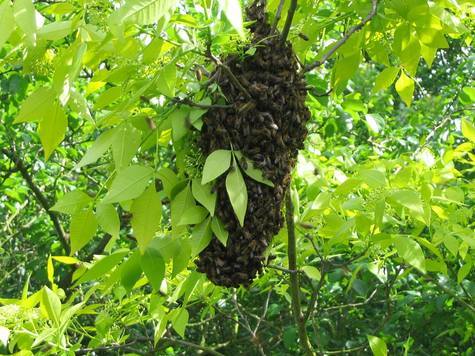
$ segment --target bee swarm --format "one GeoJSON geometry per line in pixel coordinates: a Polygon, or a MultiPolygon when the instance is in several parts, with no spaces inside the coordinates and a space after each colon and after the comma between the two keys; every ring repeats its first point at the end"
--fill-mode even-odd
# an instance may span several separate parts
{"type": "Polygon", "coordinates": [[[247,10],[249,19],[255,21],[251,26],[256,50],[254,54],[243,59],[235,55],[229,56],[225,63],[252,98],[250,99],[237,87],[224,72],[219,75],[217,81],[223,94],[233,106],[229,108],[211,108],[206,115],[198,143],[206,156],[218,149],[231,149],[241,151],[243,155],[252,160],[256,168],[261,169],[264,176],[275,184],[273,188],[255,181],[243,174],[248,192],[248,204],[243,228],[241,227],[235,215],[227,194],[225,184],[225,176],[218,177],[215,188],[218,195],[218,204],[216,212],[230,234],[225,247],[214,235],[209,245],[200,254],[196,263],[200,272],[204,272],[213,283],[228,287],[249,286],[256,274],[262,270],[265,250],[283,225],[281,206],[290,181],[290,174],[307,133],[306,126],[310,114],[305,105],[306,91],[306,84],[299,70],[290,43],[282,43],[280,36],[272,35],[271,27],[267,22],[264,6],[258,1],[247,10]]]}

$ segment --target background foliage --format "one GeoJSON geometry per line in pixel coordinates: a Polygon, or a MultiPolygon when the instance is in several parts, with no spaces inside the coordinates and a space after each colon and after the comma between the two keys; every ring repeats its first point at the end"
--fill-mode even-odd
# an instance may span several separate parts
{"type": "MultiPolygon", "coordinates": [[[[475,99],[473,37],[474,1],[466,0],[299,1],[288,38],[307,73],[308,106],[312,114],[305,150],[300,153],[292,185],[298,271],[289,269],[287,228],[278,234],[269,250],[270,260],[263,274],[247,289],[224,289],[213,285],[196,270],[192,260],[211,238],[202,222],[214,206],[212,195],[196,193],[206,157],[201,157],[192,143],[215,90],[212,75],[216,59],[230,54],[252,55],[253,46],[244,20],[239,15],[248,2],[162,0],[34,2],[30,0],[0,1],[0,220],[0,352],[8,354],[86,354],[90,353],[185,354],[198,351],[213,354],[293,354],[306,352],[298,328],[303,324],[313,351],[319,354],[420,354],[469,355],[474,352],[475,290],[473,262],[475,257],[474,204],[475,99]],[[290,274],[298,274],[303,318],[295,324],[291,308],[290,274]],[[378,11],[360,31],[351,32],[370,12],[375,3],[378,11]]],[[[278,18],[279,0],[267,1],[270,22],[278,18]]],[[[282,30],[291,1],[284,1],[278,26],[282,30]]]]}

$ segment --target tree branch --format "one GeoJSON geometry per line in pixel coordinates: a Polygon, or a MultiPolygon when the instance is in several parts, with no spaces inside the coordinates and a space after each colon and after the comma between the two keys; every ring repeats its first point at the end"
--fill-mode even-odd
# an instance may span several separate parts
{"type": "Polygon", "coordinates": [[[272,27],[270,34],[273,34],[275,31],[280,20],[283,7],[285,0],[280,0],[276,13],[272,27]]]}
{"type": "Polygon", "coordinates": [[[164,336],[160,339],[167,341],[192,348],[194,349],[203,351],[208,354],[218,356],[223,356],[225,355],[221,353],[210,347],[208,347],[189,342],[184,340],[177,339],[170,337],[164,336]]]}
{"type": "Polygon", "coordinates": [[[13,150],[9,151],[6,149],[2,149],[1,152],[6,156],[14,163],[41,206],[47,213],[53,224],[66,255],[69,255],[70,251],[68,240],[56,213],[50,210],[50,205],[48,201],[45,196],[39,188],[34,182],[28,170],[21,159],[13,150]]]}
{"type": "MultiPolygon", "coordinates": [[[[295,323],[297,324],[301,346],[306,355],[313,355],[313,354],[306,330],[305,320],[301,312],[300,295],[299,278],[297,273],[292,273],[289,275],[290,281],[290,286],[292,307],[295,323]]],[[[286,194],[286,219],[288,234],[288,250],[289,270],[297,270],[296,251],[296,241],[294,219],[294,207],[291,199],[290,186],[286,194]]]]}
{"type": "Polygon", "coordinates": [[[319,60],[313,63],[308,65],[304,67],[304,72],[310,71],[320,66],[326,62],[338,49],[346,43],[353,34],[359,31],[369,22],[370,22],[377,12],[378,0],[372,0],[372,7],[370,12],[361,22],[350,29],[324,56],[319,60]]]}
{"type": "Polygon", "coordinates": [[[171,101],[180,104],[203,109],[207,109],[220,108],[225,109],[230,108],[233,106],[231,105],[227,105],[213,104],[211,105],[196,103],[191,100],[187,98],[182,99],[178,98],[175,98],[171,101]]]}
{"type": "Polygon", "coordinates": [[[281,36],[281,42],[284,43],[286,42],[290,29],[297,6],[297,0],[291,0],[291,1],[287,15],[286,21],[283,28],[281,36]]]}

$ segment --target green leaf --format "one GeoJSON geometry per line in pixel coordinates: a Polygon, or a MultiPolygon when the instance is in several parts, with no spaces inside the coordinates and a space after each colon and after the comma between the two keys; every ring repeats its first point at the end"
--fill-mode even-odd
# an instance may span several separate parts
{"type": "Polygon", "coordinates": [[[94,109],[99,110],[110,105],[117,100],[123,95],[122,88],[119,86],[115,86],[109,88],[100,94],[100,95],[95,101],[94,109]]]}
{"type": "Polygon", "coordinates": [[[220,6],[221,6],[226,17],[230,23],[238,33],[242,39],[244,38],[243,21],[241,5],[239,0],[219,0],[220,6]]]}
{"type": "Polygon", "coordinates": [[[319,270],[315,267],[311,266],[306,266],[302,267],[303,272],[311,279],[319,281],[321,278],[321,274],[319,270]]]}
{"type": "Polygon", "coordinates": [[[133,157],[136,153],[140,145],[141,141],[141,132],[130,125],[123,125],[117,132],[114,136],[112,143],[112,149],[113,157],[115,164],[117,170],[127,166],[131,161],[133,157]]]}
{"type": "Polygon", "coordinates": [[[69,95],[70,93],[69,99],[67,104],[69,107],[71,111],[75,112],[81,117],[85,118],[93,123],[93,119],[86,100],[85,97],[76,91],[70,91],[69,95]]]}
{"type": "Polygon", "coordinates": [[[264,177],[263,174],[262,170],[255,167],[254,162],[246,157],[243,156],[241,152],[237,151],[234,152],[234,153],[239,163],[243,158],[246,162],[246,166],[245,164],[246,170],[241,164],[241,167],[248,176],[258,182],[262,183],[271,187],[274,187],[274,183],[264,177]]]}
{"type": "Polygon", "coordinates": [[[185,208],[185,209],[181,214],[180,221],[179,219],[178,226],[188,225],[192,225],[197,224],[203,221],[209,213],[208,212],[205,208],[201,207],[202,206],[192,205],[194,206],[189,206],[185,208]]]}
{"type": "Polygon", "coordinates": [[[119,172],[115,178],[109,191],[102,201],[104,203],[110,203],[130,200],[138,197],[143,193],[153,175],[153,169],[150,167],[146,167],[137,165],[133,165],[119,172]]]}
{"type": "Polygon", "coordinates": [[[228,174],[226,178],[226,188],[231,204],[241,226],[243,226],[247,208],[248,198],[247,188],[245,182],[241,173],[238,167],[234,165],[234,168],[228,174]]]}
{"type": "Polygon", "coordinates": [[[144,193],[133,202],[131,208],[132,218],[131,223],[140,251],[143,253],[150,242],[160,227],[162,211],[162,206],[160,196],[155,190],[155,187],[152,183],[144,193]]]}
{"type": "Polygon", "coordinates": [[[72,21],[68,20],[66,21],[59,21],[48,24],[44,26],[38,30],[38,37],[45,40],[52,40],[52,41],[61,39],[72,33],[74,29],[72,21]]]}
{"type": "Polygon", "coordinates": [[[182,239],[180,243],[179,247],[173,257],[173,264],[172,277],[179,273],[187,267],[191,257],[191,246],[188,240],[182,239]]]}
{"type": "Polygon", "coordinates": [[[103,257],[93,264],[93,266],[83,274],[75,284],[76,285],[86,282],[99,279],[108,273],[112,271],[113,268],[117,266],[122,259],[128,254],[128,251],[120,250],[108,256],[103,257]]]}
{"type": "Polygon", "coordinates": [[[117,238],[119,234],[120,230],[120,220],[117,211],[112,204],[98,204],[96,208],[96,217],[99,225],[106,233],[110,234],[113,238],[117,238]]]}
{"type": "Polygon", "coordinates": [[[92,238],[95,234],[97,229],[97,221],[91,208],[80,212],[76,214],[71,217],[70,231],[71,255],[78,251],[88,243],[92,238]]]}
{"type": "Polygon", "coordinates": [[[69,192],[62,196],[50,210],[51,210],[67,214],[74,214],[78,212],[87,206],[93,199],[85,193],[79,190],[75,190],[70,192],[69,192]]]}
{"type": "Polygon", "coordinates": [[[162,182],[163,190],[165,194],[168,198],[171,198],[171,194],[172,190],[174,187],[178,182],[178,178],[175,172],[169,168],[165,167],[163,167],[157,172],[157,176],[161,181],[162,182]]]}
{"type": "Polygon", "coordinates": [[[88,149],[86,153],[77,165],[76,168],[80,168],[89,164],[96,162],[107,150],[111,146],[115,139],[115,135],[117,134],[117,130],[112,129],[102,133],[94,142],[92,146],[88,149]]]}
{"type": "Polygon", "coordinates": [[[210,217],[199,224],[195,226],[192,232],[192,255],[195,256],[199,254],[203,249],[207,247],[210,242],[212,238],[212,231],[210,225],[210,217]]]}
{"type": "Polygon", "coordinates": [[[40,87],[34,92],[22,103],[18,116],[15,118],[14,123],[31,122],[37,122],[42,120],[50,114],[55,100],[55,93],[51,88],[47,87],[40,87]]]}
{"type": "Polygon", "coordinates": [[[312,204],[312,209],[314,210],[318,210],[325,209],[330,206],[329,205],[331,200],[331,193],[327,192],[321,192],[316,198],[312,204]]]}
{"type": "Polygon", "coordinates": [[[69,265],[77,264],[81,264],[81,261],[76,258],[69,256],[52,256],[52,259],[61,263],[69,265]]]}
{"type": "Polygon", "coordinates": [[[407,208],[413,212],[419,215],[424,214],[423,204],[419,193],[412,190],[405,189],[403,190],[399,190],[395,191],[390,194],[390,198],[395,201],[399,204],[407,208]]]}
{"type": "Polygon", "coordinates": [[[148,247],[145,251],[141,257],[140,262],[141,267],[153,289],[156,291],[160,290],[161,284],[163,279],[165,275],[165,263],[162,256],[158,250],[152,247],[148,247]]]}
{"type": "Polygon", "coordinates": [[[386,185],[386,181],[385,174],[382,172],[378,170],[372,169],[367,169],[359,172],[359,174],[358,178],[359,178],[370,187],[373,188],[380,188],[385,186],[386,185]]]}
{"type": "Polygon", "coordinates": [[[171,8],[176,4],[176,0],[128,0],[125,5],[111,15],[110,21],[114,24],[129,23],[133,23],[141,25],[149,25],[157,22],[168,13],[171,8]]]}
{"type": "Polygon", "coordinates": [[[405,261],[419,270],[423,273],[426,273],[425,262],[425,257],[421,247],[416,241],[409,237],[401,235],[392,238],[399,256],[405,260],[405,261]]]}
{"type": "Polygon", "coordinates": [[[61,106],[57,103],[52,106],[51,110],[47,116],[40,122],[38,131],[42,145],[44,149],[45,159],[47,160],[51,154],[62,141],[65,135],[68,123],[67,118],[61,106]]]}
{"type": "Polygon", "coordinates": [[[212,231],[221,243],[225,246],[227,245],[227,242],[229,234],[221,220],[216,216],[212,218],[212,222],[211,225],[212,231]]]}
{"type": "Polygon", "coordinates": [[[142,270],[140,263],[141,259],[140,253],[137,249],[121,266],[120,269],[121,279],[121,283],[127,291],[130,291],[141,276],[142,270]]]}
{"type": "Polygon", "coordinates": [[[18,26],[22,31],[25,35],[26,42],[28,46],[34,47],[36,44],[36,32],[38,27],[36,17],[36,12],[32,0],[15,0],[13,3],[14,18],[18,26]]]}
{"type": "Polygon", "coordinates": [[[374,356],[387,356],[387,346],[384,340],[372,335],[367,335],[368,340],[369,344],[374,356]]]}
{"type": "Polygon", "coordinates": [[[227,150],[216,150],[209,155],[206,160],[204,165],[203,172],[202,180],[201,182],[203,185],[207,183],[212,181],[221,175],[229,169],[231,162],[231,151],[227,150]]]}
{"type": "Polygon", "coordinates": [[[472,261],[470,260],[460,268],[457,274],[457,283],[460,284],[469,274],[472,268],[472,261]]]}
{"type": "Polygon", "coordinates": [[[15,20],[12,7],[10,1],[3,0],[0,4],[0,18],[2,19],[0,22],[0,49],[1,49],[15,29],[15,20]]]}
{"type": "Polygon", "coordinates": [[[51,290],[44,285],[41,298],[41,304],[49,318],[51,320],[59,327],[61,312],[61,302],[59,297],[51,290]]]}
{"type": "Polygon", "coordinates": [[[334,86],[338,92],[343,90],[348,80],[352,77],[354,73],[358,70],[361,59],[361,53],[358,51],[351,55],[339,58],[333,68],[333,78],[334,86]]]}
{"type": "Polygon", "coordinates": [[[410,106],[412,102],[415,86],[414,80],[409,77],[402,71],[400,76],[395,85],[396,90],[401,98],[406,104],[408,106],[410,106]]]}
{"type": "Polygon", "coordinates": [[[375,81],[375,86],[374,84],[373,92],[376,92],[387,88],[394,82],[396,78],[399,73],[400,69],[396,67],[389,67],[385,69],[384,69],[378,76],[375,81]]]}
{"type": "Polygon", "coordinates": [[[178,141],[186,135],[189,129],[189,124],[187,123],[187,119],[189,115],[189,110],[183,107],[174,110],[167,118],[171,121],[172,129],[173,141],[176,142],[178,141]]]}
{"type": "Polygon", "coordinates": [[[172,321],[172,325],[175,331],[183,338],[184,338],[184,334],[186,326],[188,323],[189,318],[189,314],[187,310],[185,308],[181,308],[177,315],[172,321]]]}
{"type": "Polygon", "coordinates": [[[464,137],[468,139],[472,142],[475,143],[475,126],[469,121],[465,118],[462,118],[461,125],[462,133],[464,137]]]}
{"type": "Polygon", "coordinates": [[[174,199],[172,199],[171,206],[171,216],[172,226],[178,226],[182,216],[183,212],[190,208],[195,206],[195,204],[189,184],[187,184],[183,190],[176,195],[174,199]]]}
{"type": "Polygon", "coordinates": [[[192,192],[195,199],[201,204],[210,212],[211,216],[214,216],[215,206],[216,206],[217,194],[212,192],[212,188],[211,184],[202,185],[200,179],[193,179],[192,184],[192,192]]]}
{"type": "Polygon", "coordinates": [[[156,87],[158,91],[162,93],[162,94],[171,98],[175,96],[176,74],[176,64],[173,60],[163,68],[160,73],[158,78],[156,87]]]}

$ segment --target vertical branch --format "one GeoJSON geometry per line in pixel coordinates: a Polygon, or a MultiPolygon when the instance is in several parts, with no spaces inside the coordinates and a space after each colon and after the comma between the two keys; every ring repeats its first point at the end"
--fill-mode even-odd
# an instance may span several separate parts
{"type": "Polygon", "coordinates": [[[284,27],[282,31],[281,38],[282,43],[285,43],[287,39],[293,19],[297,6],[297,0],[291,0],[291,2],[287,15],[286,21],[284,27]]]}
{"type": "Polygon", "coordinates": [[[285,0],[280,0],[276,14],[274,20],[271,31],[271,34],[275,34],[274,33],[280,20],[283,7],[285,0]]]}
{"type": "MultiPolygon", "coordinates": [[[[300,344],[306,355],[313,355],[313,353],[308,337],[305,324],[305,319],[301,311],[300,296],[299,277],[297,273],[289,273],[290,283],[290,287],[293,313],[296,325],[297,325],[299,334],[300,344]]],[[[296,251],[296,240],[294,220],[294,207],[291,199],[290,186],[286,194],[286,219],[288,234],[288,250],[289,270],[297,270],[296,251]]]]}

